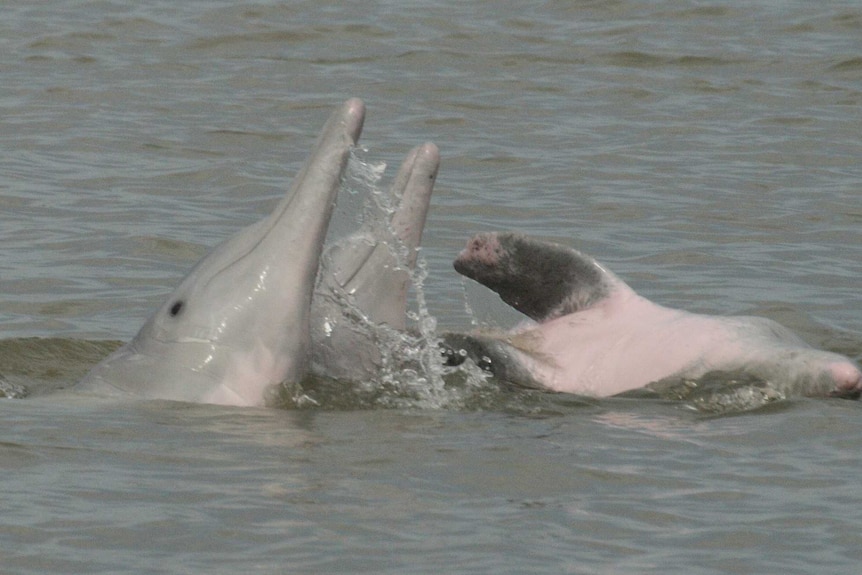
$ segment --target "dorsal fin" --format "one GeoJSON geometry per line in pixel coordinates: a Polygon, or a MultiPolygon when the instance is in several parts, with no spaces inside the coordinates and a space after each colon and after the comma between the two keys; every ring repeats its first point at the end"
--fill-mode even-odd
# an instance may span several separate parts
{"type": "Polygon", "coordinates": [[[453,264],[457,272],[484,285],[498,294],[504,302],[536,321],[542,322],[589,308],[621,289],[630,290],[626,284],[591,258],[569,247],[528,237],[520,234],[495,232],[478,234],[471,239],[453,264]]]}

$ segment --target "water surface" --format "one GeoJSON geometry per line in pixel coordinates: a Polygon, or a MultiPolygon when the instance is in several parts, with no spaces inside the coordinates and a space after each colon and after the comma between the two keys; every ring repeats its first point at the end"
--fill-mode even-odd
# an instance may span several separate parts
{"type": "MultiPolygon", "coordinates": [[[[472,232],[512,229],[567,243],[596,257],[645,295],[661,303],[707,313],[758,313],[780,320],[817,346],[862,358],[859,280],[862,275],[862,113],[862,11],[856,2],[453,2],[291,3],[52,1],[5,6],[0,32],[0,277],[1,375],[16,382],[37,380],[50,389],[67,387],[116,342],[127,340],[188,269],[215,243],[267,213],[303,160],[331,107],[353,95],[369,104],[363,142],[393,169],[410,147],[427,139],[439,144],[444,159],[423,242],[425,302],[441,329],[461,329],[500,314],[492,296],[459,280],[450,263],[472,232]]],[[[860,403],[799,399],[741,416],[710,417],[674,403],[582,399],[489,390],[491,401],[457,394],[400,406],[289,410],[247,410],[153,402],[114,403],[56,393],[0,402],[5,431],[0,441],[0,562],[7,573],[590,573],[857,573],[860,556],[860,403]]]]}

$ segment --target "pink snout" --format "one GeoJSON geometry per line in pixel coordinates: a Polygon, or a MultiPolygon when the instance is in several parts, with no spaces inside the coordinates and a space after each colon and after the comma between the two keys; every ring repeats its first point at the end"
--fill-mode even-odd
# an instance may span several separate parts
{"type": "Polygon", "coordinates": [[[504,250],[500,244],[496,233],[486,233],[484,234],[478,234],[469,239],[466,246],[459,254],[457,261],[492,266],[497,265],[504,250]]]}

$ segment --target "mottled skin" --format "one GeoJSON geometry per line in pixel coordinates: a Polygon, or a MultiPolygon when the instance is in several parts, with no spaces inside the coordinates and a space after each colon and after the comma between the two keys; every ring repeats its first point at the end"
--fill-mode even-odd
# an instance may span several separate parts
{"type": "Polygon", "coordinates": [[[472,237],[453,265],[458,272],[496,291],[505,302],[539,323],[503,334],[448,334],[443,338],[448,346],[473,358],[500,378],[517,384],[576,394],[610,396],[653,383],[677,379],[696,379],[715,372],[747,374],[768,382],[786,395],[859,397],[862,386],[862,375],[856,365],[841,355],[811,348],[786,328],[767,318],[738,316],[722,317],[700,315],[664,307],[645,299],[593,259],[567,247],[511,233],[486,233],[472,237]]]}
{"type": "Polygon", "coordinates": [[[564,246],[551,243],[543,243],[539,245],[525,237],[512,234],[480,234],[473,237],[453,264],[457,272],[481,283],[498,294],[504,302],[536,321],[569,314],[588,307],[593,303],[605,298],[621,281],[594,260],[564,246]]]}

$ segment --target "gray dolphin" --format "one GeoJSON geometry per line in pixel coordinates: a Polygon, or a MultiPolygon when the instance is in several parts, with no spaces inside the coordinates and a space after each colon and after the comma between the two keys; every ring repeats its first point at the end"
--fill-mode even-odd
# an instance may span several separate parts
{"type": "Polygon", "coordinates": [[[354,381],[368,380],[381,371],[381,349],[386,347],[385,334],[403,332],[406,328],[407,296],[440,160],[438,149],[432,142],[413,148],[406,157],[389,191],[388,197],[380,198],[376,209],[357,231],[325,248],[317,284],[312,301],[311,331],[313,344],[312,365],[314,374],[334,379],[354,381]]]}
{"type": "Polygon", "coordinates": [[[655,383],[660,387],[677,380],[695,381],[717,373],[754,378],[768,383],[781,396],[832,396],[858,398],[862,389],[862,373],[849,359],[839,354],[813,349],[786,328],[767,318],[738,316],[715,317],[662,307],[635,293],[628,285],[592,258],[565,246],[511,233],[487,233],[474,236],[455,260],[455,270],[495,291],[501,299],[538,323],[502,334],[449,334],[445,336],[450,362],[466,355],[501,379],[523,385],[564,392],[600,396],[614,395],[655,383]]]}
{"type": "Polygon", "coordinates": [[[101,393],[126,393],[151,398],[234,405],[265,405],[275,385],[301,378],[308,369],[311,344],[309,322],[312,293],[328,224],[350,150],[360,136],[366,108],[359,99],[350,99],[329,117],[312,153],[289,190],[270,215],[220,244],[197,264],[133,339],[93,368],[76,389],[101,393]]]}

